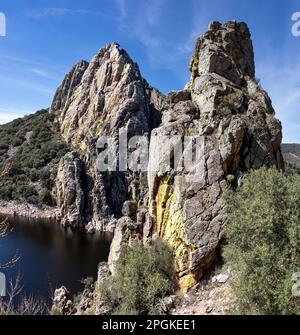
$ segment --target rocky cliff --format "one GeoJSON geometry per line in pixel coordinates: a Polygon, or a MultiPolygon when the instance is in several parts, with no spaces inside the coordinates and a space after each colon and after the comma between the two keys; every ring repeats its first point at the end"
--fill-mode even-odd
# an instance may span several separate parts
{"type": "MultiPolygon", "coordinates": [[[[160,123],[160,113],[164,98],[158,91],[149,86],[141,76],[138,66],[131,60],[126,52],[117,44],[113,43],[102,49],[92,60],[90,64],[83,61],[75,65],[56,92],[50,111],[55,116],[62,135],[78,152],[85,167],[85,179],[77,182],[85,185],[85,208],[77,206],[76,215],[78,223],[89,222],[96,228],[100,230],[109,230],[110,222],[113,217],[121,217],[122,206],[125,201],[133,199],[141,205],[147,203],[147,180],[146,175],[127,172],[108,172],[100,173],[96,166],[98,152],[97,141],[100,136],[110,136],[118,148],[118,138],[120,130],[128,133],[128,138],[138,135],[149,138],[152,129],[160,123]]],[[[58,192],[58,203],[64,203],[62,216],[71,216],[77,204],[64,200],[64,193],[58,192]]],[[[64,169],[65,163],[62,159],[60,171],[64,169]]],[[[58,189],[63,188],[58,184],[58,189]]]]}
{"type": "Polygon", "coordinates": [[[254,55],[250,32],[246,24],[231,21],[223,25],[217,22],[210,24],[208,32],[197,40],[191,63],[191,80],[183,91],[170,93],[167,98],[148,85],[141,75],[138,67],[118,44],[112,44],[101,50],[89,64],[82,62],[75,66],[67,76],[56,94],[51,108],[63,136],[78,153],[74,155],[74,163],[70,162],[71,155],[62,159],[57,184],[58,203],[62,206],[62,214],[70,224],[75,225],[89,223],[99,230],[116,229],[110,257],[110,270],[114,272],[114,264],[119,255],[121,244],[129,242],[133,238],[149,243],[152,237],[159,236],[174,249],[176,268],[181,288],[186,291],[196,283],[213,260],[223,240],[227,221],[222,194],[229,187],[238,187],[245,172],[265,166],[274,166],[279,169],[284,168],[280,145],[282,139],[281,124],[277,119],[270,99],[255,78],[254,55]],[[150,158],[148,172],[99,172],[96,167],[98,151],[96,143],[99,136],[108,135],[113,138],[118,149],[117,137],[120,130],[126,130],[128,138],[139,134],[149,140],[150,158]],[[183,164],[186,152],[201,152],[193,158],[189,169],[183,164]],[[179,148],[185,137],[190,139],[186,146],[179,148]],[[170,169],[165,169],[167,160],[171,162],[170,169]],[[171,138],[170,142],[161,140],[161,138],[171,138]]]}
{"type": "MultiPolygon", "coordinates": [[[[149,188],[151,196],[151,211],[156,219],[156,232],[173,247],[176,255],[177,269],[181,287],[185,290],[191,287],[197,282],[213,259],[223,237],[227,221],[222,194],[228,187],[237,187],[244,173],[250,169],[255,169],[265,166],[274,166],[282,170],[284,166],[280,147],[282,138],[280,122],[275,118],[270,98],[257,82],[255,78],[254,55],[250,33],[245,23],[228,22],[224,26],[216,22],[210,24],[208,32],[198,39],[196,45],[190,68],[192,75],[186,91],[168,94],[167,105],[160,127],[152,131],[152,135],[181,135],[187,134],[202,137],[202,154],[194,163],[198,168],[197,174],[189,178],[189,171],[159,173],[149,179],[149,188]]],[[[154,155],[158,149],[155,143],[150,147],[154,155]]],[[[163,161],[158,161],[158,166],[163,165],[163,161]]]]}

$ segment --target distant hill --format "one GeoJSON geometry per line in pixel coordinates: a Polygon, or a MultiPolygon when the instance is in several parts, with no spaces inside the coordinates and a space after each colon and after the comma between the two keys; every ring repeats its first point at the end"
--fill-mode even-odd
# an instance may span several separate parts
{"type": "Polygon", "coordinates": [[[282,149],[283,155],[286,165],[286,169],[288,173],[296,173],[300,174],[300,144],[282,144],[282,149]]]}
{"type": "Polygon", "coordinates": [[[295,165],[300,168],[300,144],[283,144],[282,147],[284,158],[286,162],[291,164],[295,165]]]}

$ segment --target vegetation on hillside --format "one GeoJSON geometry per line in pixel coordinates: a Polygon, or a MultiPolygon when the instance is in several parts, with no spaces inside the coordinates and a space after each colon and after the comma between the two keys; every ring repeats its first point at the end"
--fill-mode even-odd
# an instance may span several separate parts
{"type": "Polygon", "coordinates": [[[172,254],[168,247],[160,240],[155,240],[151,247],[145,247],[141,244],[137,242],[130,246],[124,246],[116,270],[116,274],[101,286],[101,298],[114,305],[114,313],[119,314],[131,314],[135,315],[156,314],[160,314],[161,310],[159,304],[159,300],[174,292],[176,286],[173,271],[173,265],[172,254]]]}
{"type": "Polygon", "coordinates": [[[286,175],[300,175],[300,167],[297,167],[296,165],[286,162],[285,165],[285,171],[286,175]]]}
{"type": "Polygon", "coordinates": [[[300,174],[300,144],[282,144],[282,151],[286,165],[286,170],[287,174],[300,174]]]}
{"type": "Polygon", "coordinates": [[[248,314],[298,314],[300,310],[300,301],[295,298],[292,293],[293,281],[293,274],[300,272],[300,207],[300,175],[287,176],[274,170],[262,169],[251,173],[246,177],[240,189],[236,192],[231,191],[226,194],[227,210],[230,220],[227,232],[228,244],[225,250],[225,259],[231,264],[237,275],[233,281],[233,287],[237,300],[238,312],[248,314]]]}
{"type": "Polygon", "coordinates": [[[283,153],[292,153],[300,157],[300,144],[282,144],[282,149],[283,153]]]}
{"type": "Polygon", "coordinates": [[[63,141],[53,122],[53,116],[49,114],[47,110],[42,110],[34,114],[14,121],[6,125],[0,126],[0,199],[8,201],[14,200],[36,204],[54,205],[54,201],[51,193],[57,173],[58,162],[70,149],[67,144],[63,141]]]}

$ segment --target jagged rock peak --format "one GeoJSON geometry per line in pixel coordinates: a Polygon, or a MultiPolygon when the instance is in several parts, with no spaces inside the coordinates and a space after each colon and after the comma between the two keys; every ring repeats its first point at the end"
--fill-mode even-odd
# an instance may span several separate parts
{"type": "Polygon", "coordinates": [[[50,109],[50,113],[54,113],[59,110],[63,110],[67,108],[67,103],[71,95],[80,83],[84,73],[90,64],[86,61],[82,60],[74,65],[70,72],[66,75],[62,83],[56,92],[50,109]]]}
{"type": "MultiPolygon", "coordinates": [[[[128,173],[101,174],[96,167],[97,153],[96,143],[100,136],[109,136],[117,142],[120,129],[126,130],[129,138],[137,135],[149,137],[152,129],[158,125],[161,119],[160,111],[164,102],[164,96],[155,89],[151,87],[141,75],[138,65],[129,57],[128,53],[116,43],[111,43],[99,51],[87,66],[78,67],[83,71],[76,71],[76,65],[67,76],[55,95],[51,110],[55,116],[61,133],[65,140],[70,143],[79,154],[88,176],[85,192],[86,196],[85,213],[82,212],[82,201],[68,201],[68,194],[61,192],[61,203],[63,215],[74,225],[79,224],[83,221],[103,230],[107,229],[107,225],[112,215],[121,216],[123,203],[127,200],[134,200],[140,202],[147,202],[147,180],[128,172],[128,173]]],[[[61,165],[61,184],[65,183],[64,171],[68,171],[68,165],[62,160],[61,165]]],[[[60,183],[57,189],[61,189],[60,183]]]]}
{"type": "Polygon", "coordinates": [[[187,89],[180,92],[171,92],[166,99],[166,110],[163,114],[161,126],[152,131],[150,147],[150,161],[148,175],[151,214],[155,223],[156,233],[173,248],[176,260],[176,267],[180,286],[185,292],[198,282],[214,259],[223,242],[228,221],[223,194],[229,188],[239,186],[246,172],[263,167],[275,167],[281,171],[284,167],[281,151],[282,131],[280,122],[276,119],[270,98],[257,82],[255,76],[253,49],[249,30],[246,24],[231,21],[222,26],[219,22],[210,23],[208,32],[198,39],[191,65],[192,79],[187,89]],[[183,164],[186,149],[181,140],[182,134],[198,139],[200,153],[193,163],[189,172],[183,164]],[[179,165],[166,172],[165,166],[179,146],[182,150],[172,161],[179,165]],[[173,144],[157,140],[162,136],[171,136],[173,144]],[[165,155],[157,155],[161,151],[165,155]]]}
{"type": "Polygon", "coordinates": [[[199,76],[209,73],[215,73],[222,76],[238,85],[242,85],[244,76],[255,78],[255,70],[253,46],[249,29],[246,23],[242,22],[230,21],[223,25],[217,21],[210,23],[207,33],[197,39],[197,41],[194,54],[191,61],[190,69],[192,73],[192,81],[199,76]]]}
{"type": "Polygon", "coordinates": [[[124,115],[124,108],[128,109],[128,107],[143,112],[144,116],[143,124],[141,128],[147,128],[146,123],[151,123],[149,112],[149,104],[160,104],[163,97],[158,91],[150,87],[142,77],[138,66],[129,56],[127,52],[116,43],[111,43],[100,50],[96,56],[94,56],[90,64],[86,63],[74,67],[71,72],[67,75],[62,84],[57,91],[51,108],[51,112],[57,115],[57,120],[60,126],[61,132],[65,139],[76,145],[82,144],[81,149],[85,151],[87,144],[85,139],[99,136],[108,122],[110,126],[107,132],[120,127],[121,126],[116,124],[122,122],[124,127],[129,120],[130,114],[124,115]]]}
{"type": "Polygon", "coordinates": [[[93,60],[113,59],[116,60],[118,59],[120,61],[126,63],[134,64],[139,71],[138,63],[134,62],[125,49],[124,49],[116,42],[112,42],[107,45],[99,50],[99,52],[94,56],[93,60]]]}

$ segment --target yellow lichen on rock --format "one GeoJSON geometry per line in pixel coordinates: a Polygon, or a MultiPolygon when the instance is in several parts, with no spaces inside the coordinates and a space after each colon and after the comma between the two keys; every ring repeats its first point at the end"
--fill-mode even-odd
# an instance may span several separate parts
{"type": "Polygon", "coordinates": [[[179,286],[181,290],[183,293],[187,293],[191,288],[197,284],[197,281],[194,275],[192,274],[188,274],[179,279],[179,286]]]}
{"type": "Polygon", "coordinates": [[[195,249],[195,246],[188,243],[185,229],[183,221],[183,210],[179,200],[179,192],[174,185],[168,178],[164,178],[161,182],[159,186],[156,198],[156,200],[157,233],[172,249],[174,253],[176,271],[179,278],[179,285],[183,292],[187,292],[192,287],[196,284],[196,278],[192,275],[185,275],[190,272],[191,254],[195,249]]]}

